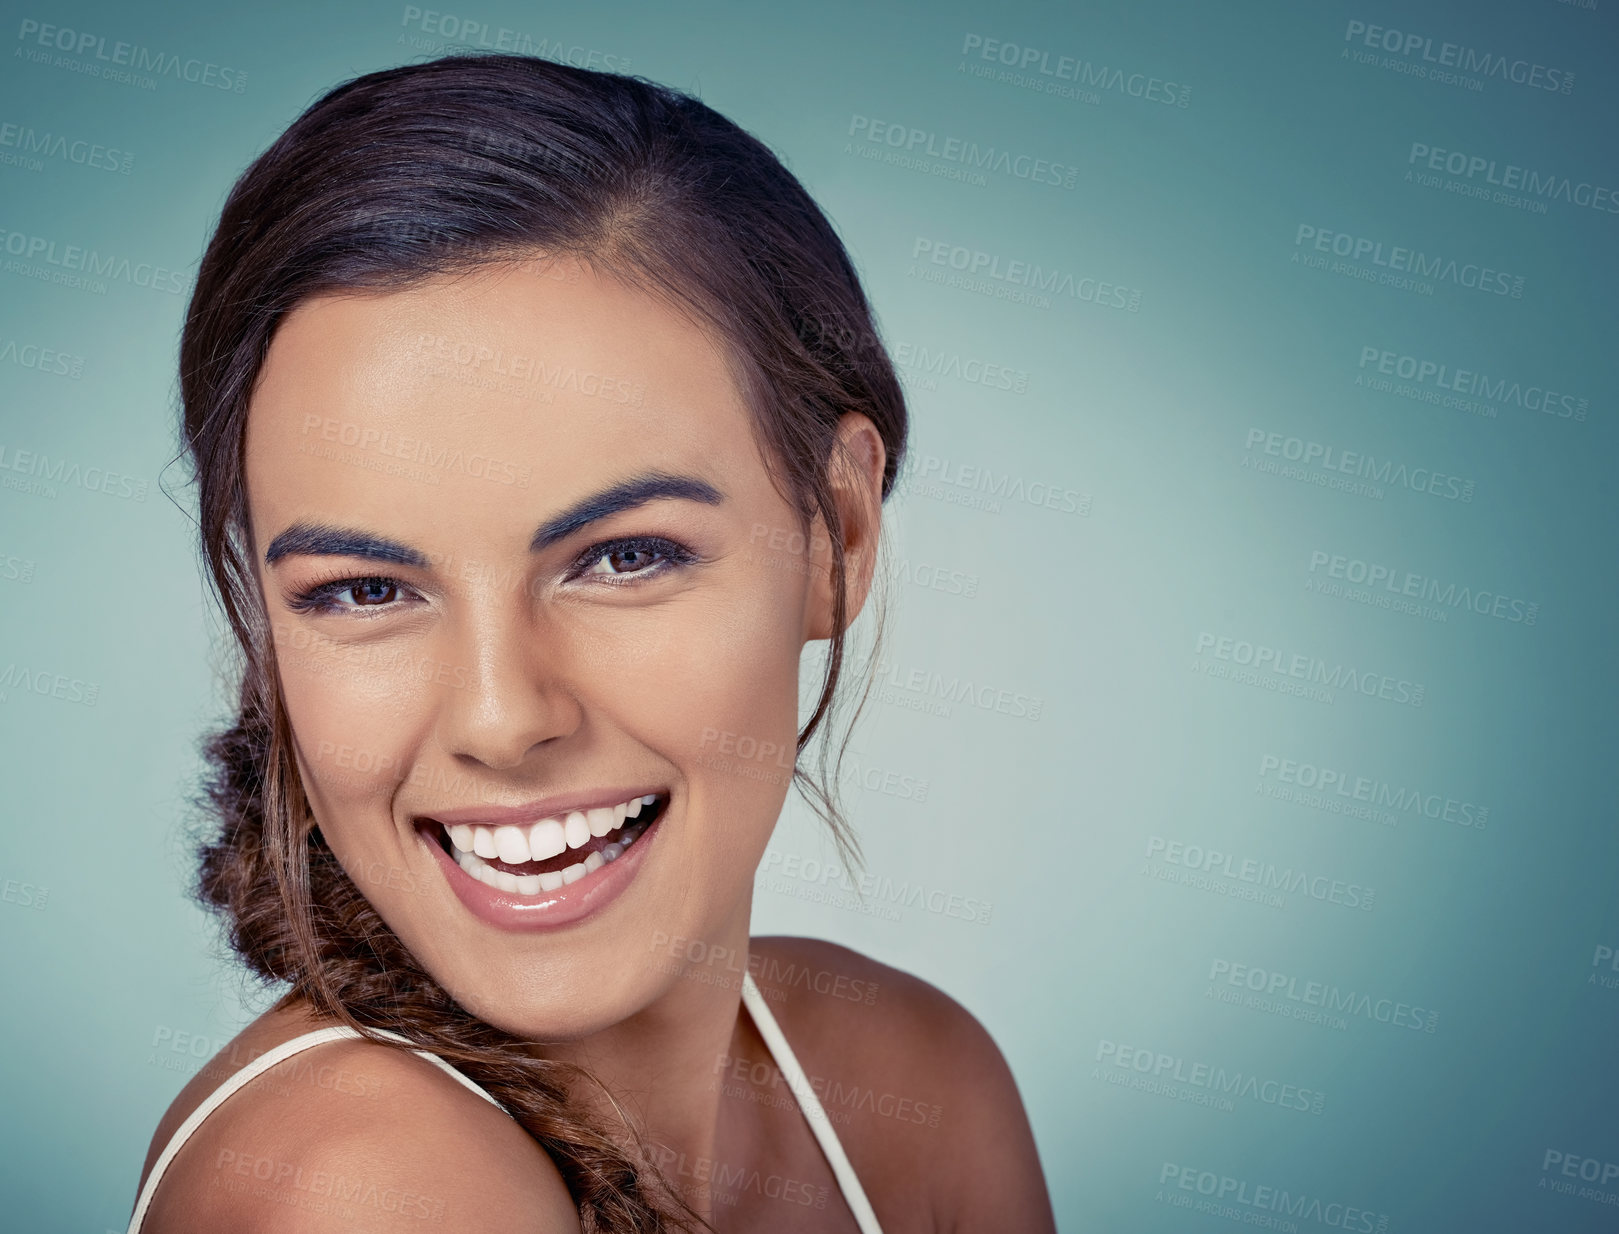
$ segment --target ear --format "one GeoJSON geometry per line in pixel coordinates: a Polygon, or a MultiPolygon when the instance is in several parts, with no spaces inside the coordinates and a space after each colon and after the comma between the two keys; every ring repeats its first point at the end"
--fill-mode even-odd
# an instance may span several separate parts
{"type": "MultiPolygon", "coordinates": [[[[841,415],[829,461],[829,478],[832,500],[839,517],[844,555],[846,596],[845,625],[851,624],[861,611],[868,596],[875,571],[881,519],[883,473],[886,465],[886,449],[879,432],[869,418],[856,411],[841,415]]],[[[817,515],[812,525],[808,549],[810,585],[806,596],[804,634],[806,641],[833,637],[834,591],[832,546],[824,518],[817,515]]]]}

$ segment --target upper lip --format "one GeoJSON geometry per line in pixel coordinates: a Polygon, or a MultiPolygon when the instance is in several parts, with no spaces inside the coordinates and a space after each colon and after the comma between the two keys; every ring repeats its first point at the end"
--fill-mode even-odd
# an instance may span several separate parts
{"type": "Polygon", "coordinates": [[[600,807],[610,808],[618,804],[651,794],[663,797],[668,791],[660,786],[620,789],[593,789],[552,796],[517,805],[503,806],[484,804],[418,813],[417,820],[441,823],[447,825],[518,825],[548,818],[560,818],[575,810],[582,811],[600,807]]]}

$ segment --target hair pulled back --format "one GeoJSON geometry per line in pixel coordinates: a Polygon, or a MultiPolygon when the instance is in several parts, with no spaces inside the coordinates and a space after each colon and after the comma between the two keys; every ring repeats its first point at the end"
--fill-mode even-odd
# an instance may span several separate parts
{"type": "MultiPolygon", "coordinates": [[[[202,550],[242,659],[236,722],[207,739],[207,801],[218,826],[201,847],[198,895],[225,918],[232,946],[259,977],[308,1002],[317,1013],[358,1028],[389,1028],[445,1058],[495,1096],[556,1162],[589,1232],[689,1228],[695,1215],[619,1129],[594,1125],[567,1101],[569,1069],[531,1056],[520,1040],[486,1023],[421,968],[337,862],[308,813],[280,692],[268,621],[253,569],[244,483],[244,442],[250,398],[278,323],[304,299],[340,290],[394,291],[434,277],[504,260],[572,255],[661,296],[703,321],[727,347],[773,479],[807,528],[818,514],[832,539],[835,613],[818,703],[798,738],[799,755],[830,716],[844,659],[845,560],[827,474],[839,416],[857,410],[873,420],[888,450],[882,493],[887,498],[901,463],[908,420],[902,393],[846,249],[803,187],[763,144],[693,97],[647,81],[517,55],[459,55],[367,74],[338,86],[313,103],[237,180],[206,250],[185,320],[179,356],[184,435],[197,486],[202,550]]],[[[794,781],[845,849],[854,845],[837,804],[836,762],[829,775],[825,741],[815,775],[795,765],[794,781]]]]}

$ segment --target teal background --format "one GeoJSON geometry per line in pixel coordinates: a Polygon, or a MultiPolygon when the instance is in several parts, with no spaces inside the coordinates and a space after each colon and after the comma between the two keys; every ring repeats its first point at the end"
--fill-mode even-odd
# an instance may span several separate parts
{"type": "MultiPolygon", "coordinates": [[[[913,463],[892,503],[893,601],[881,688],[853,743],[847,798],[869,858],[864,908],[804,809],[792,802],[759,878],[755,932],[807,932],[842,941],[939,984],[979,1016],[1005,1051],[1025,1096],[1063,1230],[1215,1231],[1263,1217],[1279,1229],[1588,1231],[1619,1227],[1619,1155],[1615,880],[1616,214],[1552,199],[1537,213],[1407,180],[1414,141],[1619,189],[1614,5],[1088,3],[546,6],[471,0],[448,15],[626,61],[628,70],[695,92],[776,148],[840,227],[905,372],[914,412],[913,463]],[[1295,262],[1301,224],[1521,275],[1521,297],[1438,283],[1427,296],[1295,262]],[[1347,58],[1357,20],[1573,73],[1568,94],[1488,78],[1478,91],[1347,58]],[[1058,97],[966,72],[969,34],[1184,85],[1184,108],[1099,89],[1096,101],[1058,97]],[[1499,402],[1468,412],[1356,383],[1368,346],[1571,395],[1583,420],[1499,402]],[[1139,290],[1135,312],[1056,296],[1047,308],[925,280],[919,239],[1139,290]],[[1387,485],[1374,497],[1264,471],[1251,429],[1428,468],[1471,483],[1468,501],[1387,485]],[[1076,167],[1072,188],[990,171],[976,184],[872,158],[856,116],[1076,167]],[[1330,594],[1311,554],[1341,555],[1536,606],[1532,625],[1441,603],[1430,617],[1330,594]],[[1283,759],[1488,811],[1477,827],[1394,806],[1367,820],[1286,797],[1283,759]],[[1420,707],[1337,688],[1321,699],[1278,692],[1286,673],[1223,678],[1222,637],[1421,687],[1420,707]],[[1349,1010],[1323,1025],[1257,1008],[1225,964],[1421,1009],[1415,1029],[1349,1010]],[[1199,1064],[1320,1094],[1319,1109],[1292,1110],[1249,1095],[1200,1105],[1199,1064]],[[1171,843],[1195,845],[1306,888],[1248,900],[1255,884],[1166,861],[1171,843]],[[1229,1199],[1262,1186],[1323,1201],[1291,1215],[1229,1199]],[[1011,369],[1023,393],[964,380],[969,360],[1011,369]],[[962,683],[1007,693],[1006,715],[959,699],[962,683]],[[1368,908],[1332,903],[1331,882],[1373,891],[1368,908]],[[1026,499],[1038,484],[1073,494],[1070,511],[1026,499]]],[[[262,1005],[185,894],[196,735],[222,717],[229,664],[195,558],[176,454],[174,356],[185,296],[114,278],[99,292],[33,278],[0,252],[0,844],[0,1225],[33,1231],[123,1229],[152,1126],[186,1079],[262,1005]],[[42,478],[22,450],[121,474],[111,493],[42,478]]],[[[437,52],[447,42],[398,4],[221,6],[142,3],[1,5],[0,229],[175,270],[185,291],[230,183],[303,108],[340,79],[437,52]],[[29,20],[231,68],[241,93],[165,77],[147,90],[30,59],[29,20]],[[25,150],[28,129],[119,151],[109,170],[25,150]]]]}

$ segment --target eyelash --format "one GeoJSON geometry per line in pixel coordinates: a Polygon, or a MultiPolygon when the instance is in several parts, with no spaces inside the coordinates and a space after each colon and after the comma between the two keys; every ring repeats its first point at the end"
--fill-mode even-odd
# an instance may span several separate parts
{"type": "MultiPolygon", "coordinates": [[[[649,551],[663,560],[640,570],[629,571],[618,577],[626,579],[661,575],[676,567],[691,565],[700,560],[698,555],[683,545],[663,537],[633,537],[602,542],[591,547],[574,560],[566,577],[573,578],[608,555],[630,551],[649,551]]],[[[363,576],[343,576],[315,584],[291,597],[287,602],[289,608],[296,613],[330,613],[392,607],[392,604],[358,605],[339,604],[334,601],[343,594],[365,586],[382,585],[405,591],[412,590],[399,580],[391,577],[367,575],[363,576]]],[[[628,581],[598,583],[614,587],[640,585],[628,581]]],[[[609,573],[597,577],[603,580],[616,577],[609,573]]]]}

